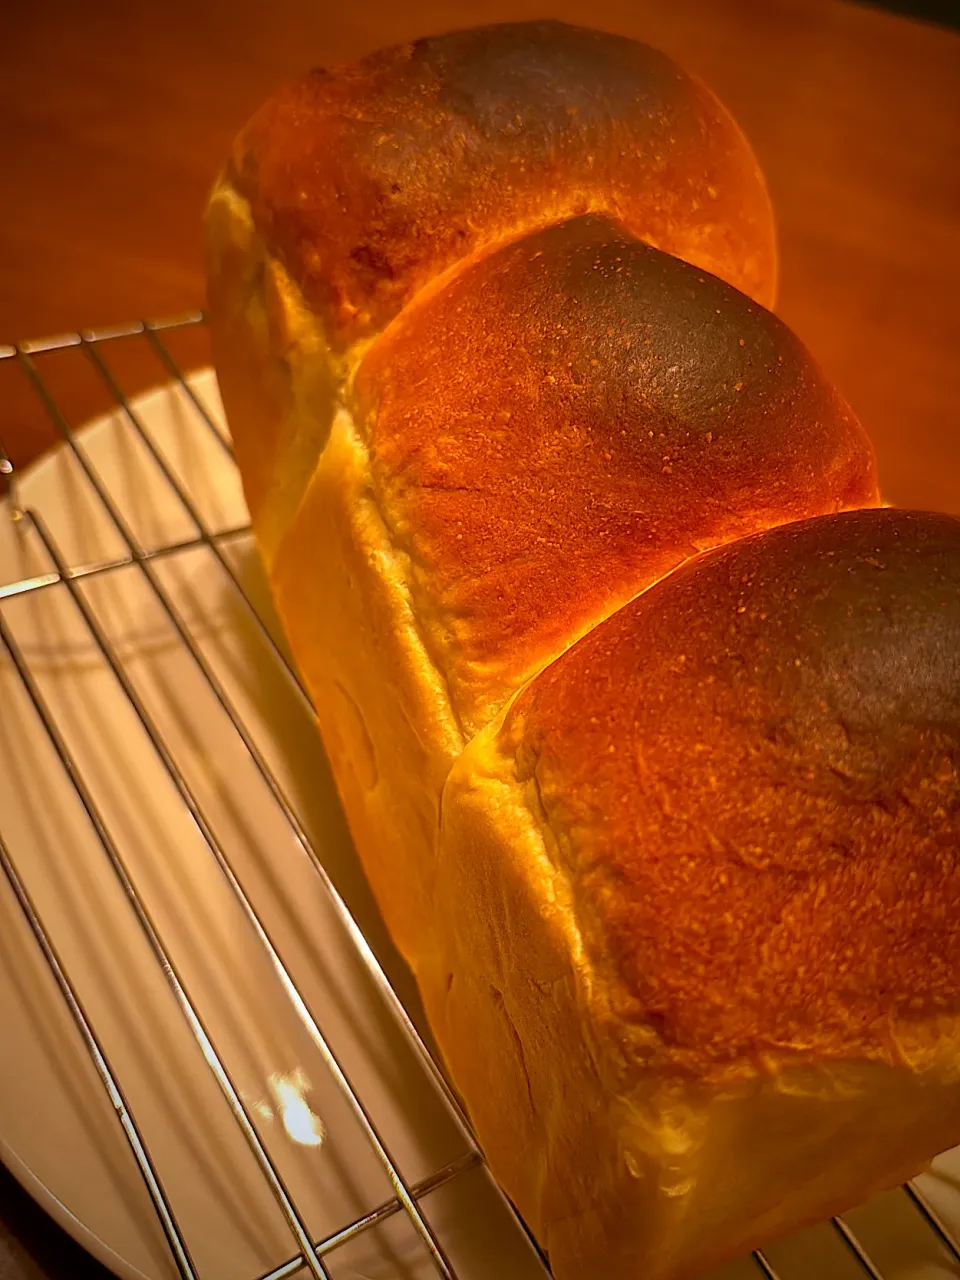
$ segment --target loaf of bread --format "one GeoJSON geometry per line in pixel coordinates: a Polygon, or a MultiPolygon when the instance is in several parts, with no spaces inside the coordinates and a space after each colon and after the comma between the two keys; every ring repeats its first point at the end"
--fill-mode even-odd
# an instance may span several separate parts
{"type": "Polygon", "coordinates": [[[273,98],[241,132],[208,207],[209,314],[220,386],[264,562],[291,643],[308,683],[357,847],[391,932],[416,975],[437,1040],[494,1171],[547,1252],[558,1280],[684,1278],[906,1178],[960,1136],[960,520],[881,508],[872,452],[859,423],[795,336],[772,313],[776,257],[768,194],[746,141],[711,93],[661,55],[629,40],[545,21],[460,32],[385,51],[348,68],[314,72],[273,98]]]}

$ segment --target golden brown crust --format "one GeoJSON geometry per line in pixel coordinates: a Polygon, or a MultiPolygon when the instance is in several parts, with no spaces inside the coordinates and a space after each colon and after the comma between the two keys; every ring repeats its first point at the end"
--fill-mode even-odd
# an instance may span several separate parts
{"type": "Polygon", "coordinates": [[[715,272],[770,306],[775,284],[775,249],[769,201],[756,161],[736,125],[711,93],[655,50],[624,38],[552,22],[530,22],[457,32],[377,52],[354,66],[315,71],[277,95],[257,113],[235,144],[228,178],[251,203],[255,223],[323,321],[333,347],[340,350],[381,329],[428,280],[478,248],[590,210],[617,216],[638,237],[715,272]]]}
{"type": "Polygon", "coordinates": [[[583,933],[610,956],[631,995],[620,1015],[655,1030],[666,1051],[663,1064],[703,1074],[741,1060],[757,1065],[768,1052],[798,1051],[821,1059],[864,1056],[896,1065],[910,1059],[913,1040],[936,1044],[938,1021],[960,1013],[960,933],[955,905],[960,895],[960,520],[885,510],[842,514],[781,527],[710,554],[683,568],[620,611],[556,662],[522,693],[504,722],[500,745],[516,753],[521,778],[531,778],[571,875],[583,933]]]}
{"type": "Polygon", "coordinates": [[[382,509],[399,547],[411,557],[410,584],[431,652],[450,683],[454,704],[469,732],[484,724],[518,685],[590,626],[693,553],[773,524],[878,502],[872,452],[863,430],[797,339],[774,316],[717,278],[642,244],[604,217],[588,216],[543,230],[490,254],[406,309],[365,355],[355,379],[355,419],[365,424],[382,509]]]}

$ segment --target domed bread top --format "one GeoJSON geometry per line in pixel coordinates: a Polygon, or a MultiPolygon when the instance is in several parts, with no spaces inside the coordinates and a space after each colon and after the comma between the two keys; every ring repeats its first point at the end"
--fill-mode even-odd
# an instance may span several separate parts
{"type": "Polygon", "coordinates": [[[587,215],[511,243],[411,304],[372,347],[359,367],[354,388],[354,418],[367,436],[378,501],[397,546],[410,556],[409,582],[427,647],[448,679],[456,710],[468,734],[486,721],[521,682],[595,623],[691,554],[767,526],[878,501],[871,448],[852,414],[790,331],[770,313],[704,271],[640,243],[606,218],[587,215]]]}
{"type": "Polygon", "coordinates": [[[591,953],[612,965],[620,1015],[628,1024],[654,1030],[664,1068],[704,1073],[780,1051],[801,1052],[822,1063],[845,1055],[921,1067],[956,1044],[960,989],[960,589],[960,521],[944,516],[877,509],[826,517],[769,531],[688,564],[616,614],[533,681],[506,716],[497,741],[537,796],[557,855],[572,880],[579,925],[591,953]]]}
{"type": "Polygon", "coordinates": [[[458,32],[380,51],[352,66],[314,71],[273,98],[255,115],[235,144],[225,180],[250,202],[255,224],[324,323],[330,345],[339,351],[380,330],[429,279],[485,247],[591,210],[617,216],[636,236],[724,277],[769,306],[775,288],[775,247],[769,199],[756,162],[736,123],[708,90],[661,54],[629,39],[552,22],[529,22],[458,32]]]}

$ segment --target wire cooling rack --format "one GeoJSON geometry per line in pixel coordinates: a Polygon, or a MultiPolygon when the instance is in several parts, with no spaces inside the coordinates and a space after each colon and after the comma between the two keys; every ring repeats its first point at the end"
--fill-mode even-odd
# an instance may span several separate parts
{"type": "MultiPolygon", "coordinates": [[[[173,321],[139,322],[108,331],[75,333],[51,340],[0,347],[0,361],[20,370],[62,441],[63,451],[84,480],[90,503],[112,532],[119,554],[79,564],[52,530],[49,515],[25,500],[8,456],[0,442],[0,471],[10,483],[5,516],[40,552],[47,568],[0,585],[0,648],[94,835],[103,861],[117,884],[263,1182],[282,1214],[292,1244],[289,1255],[261,1275],[263,1280],[283,1280],[299,1273],[328,1278],[336,1251],[395,1217],[406,1218],[434,1274],[452,1280],[503,1274],[504,1280],[548,1274],[547,1265],[527,1241],[512,1256],[510,1275],[453,1253],[430,1211],[431,1197],[444,1187],[479,1173],[492,1186],[470,1126],[408,1013],[324,865],[323,854],[288,790],[198,637],[196,628],[160,570],[164,564],[204,551],[307,716],[310,700],[288,655],[229,552],[234,540],[250,536],[245,523],[215,528],[143,420],[141,401],[128,398],[113,371],[109,350],[115,342],[147,346],[191,418],[191,429],[205,435],[233,469],[229,443],[215,409],[170,353],[169,332],[204,323],[199,313],[173,321]],[[26,646],[5,614],[11,604],[47,590],[65,593],[87,644],[132,711],[171,790],[265,955],[282,992],[355,1120],[356,1141],[371,1151],[390,1187],[389,1197],[317,1238],[278,1160],[260,1115],[237,1081],[129,864],[123,838],[91,786],[26,646]],[[192,781],[90,598],[90,583],[126,573],[135,573],[233,732],[327,898],[365,971],[458,1134],[461,1154],[415,1179],[406,1175],[343,1057],[323,1028],[326,1013],[305,994],[192,781]],[[123,428],[146,452],[193,533],[149,546],[58,405],[44,363],[76,347],[115,405],[123,428]]],[[[28,888],[23,850],[14,850],[4,828],[14,796],[0,800],[0,867],[107,1095],[163,1232],[176,1274],[188,1280],[206,1280],[178,1210],[178,1188],[164,1176],[117,1069],[64,957],[56,936],[28,888]]],[[[907,1209],[930,1241],[920,1266],[948,1273],[960,1271],[960,1246],[933,1182],[903,1187],[895,1214],[907,1209]]],[[[900,1259],[885,1271],[849,1216],[824,1226],[848,1263],[875,1280],[912,1270],[900,1259]]],[[[781,1246],[745,1260],[741,1267],[772,1280],[791,1280],[804,1250],[781,1246]]],[[[483,1201],[491,1230],[521,1232],[513,1213],[495,1191],[483,1201]]],[[[471,1197],[464,1211],[480,1213],[478,1197],[471,1197]]]]}

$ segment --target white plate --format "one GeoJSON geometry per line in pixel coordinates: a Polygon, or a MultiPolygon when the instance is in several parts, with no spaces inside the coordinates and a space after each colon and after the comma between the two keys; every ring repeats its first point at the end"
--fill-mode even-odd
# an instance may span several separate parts
{"type": "MultiPolygon", "coordinates": [[[[315,1240],[326,1237],[394,1196],[378,1159],[63,585],[0,598],[1,607],[183,979],[315,1240]]],[[[297,1254],[292,1236],[191,1034],[116,878],[5,652],[0,648],[0,831],[116,1070],[167,1189],[200,1277],[254,1280],[297,1254]]],[[[418,1183],[470,1151],[468,1140],[349,937],[329,894],[138,568],[130,565],[81,584],[299,988],[358,1090],[408,1184],[418,1183]]],[[[104,1262],[126,1276],[171,1277],[177,1273],[117,1118],[8,884],[0,874],[0,1156],[59,1222],[104,1262]]],[[[202,547],[153,560],[157,574],[246,724],[411,1010],[418,1009],[411,979],[392,950],[356,862],[311,718],[210,549],[202,547]]],[[[483,1168],[473,1168],[423,1199],[423,1211],[463,1276],[543,1275],[537,1257],[483,1168]]],[[[214,531],[243,526],[247,518],[235,468],[176,385],[138,398],[135,411],[214,531]]],[[[93,422],[78,438],[138,539],[147,550],[194,538],[197,530],[122,414],[93,422]]],[[[41,514],[71,567],[123,558],[126,550],[74,458],[63,448],[34,467],[21,484],[20,502],[41,514]]],[[[328,1256],[337,1277],[436,1275],[410,1222],[402,1214],[328,1256]]],[[[52,566],[28,521],[13,525],[6,510],[0,523],[0,585],[49,574],[52,566]]],[[[248,534],[221,543],[263,609],[266,593],[248,534]]],[[[208,371],[192,378],[194,389],[219,419],[215,381],[208,371]]]]}
{"type": "MultiPolygon", "coordinates": [[[[0,594],[0,606],[129,867],[130,872],[315,1239],[326,1237],[393,1196],[385,1173],[63,585],[0,594]]],[[[182,1017],[101,847],[8,659],[0,647],[0,830],[118,1074],[204,1280],[256,1280],[296,1255],[291,1235],[182,1017]]],[[[309,1006],[330,1040],[409,1184],[428,1177],[470,1151],[469,1141],[341,921],[330,895],[137,567],[82,580],[81,589],[108,634],[309,1006]]],[[[90,1251],[125,1277],[174,1278],[176,1270],[117,1118],[6,880],[0,875],[0,1155],[33,1195],[90,1251]]],[[[211,550],[199,547],[155,559],[157,574],[294,806],[329,872],[415,1020],[420,1011],[410,977],[391,947],[356,862],[311,719],[211,550]]],[[[421,1206],[463,1280],[534,1280],[543,1273],[536,1254],[482,1167],[474,1166],[424,1198],[421,1206]]],[[[135,412],[214,531],[246,524],[236,471],[181,389],[171,385],[137,399],[135,412]]],[[[195,538],[197,529],[120,413],[96,421],[79,434],[82,445],[144,547],[152,549],[195,538]]],[[[20,502],[40,512],[72,568],[125,557],[126,549],[73,457],[63,449],[38,464],[21,483],[20,502]]],[[[886,1276],[928,1280],[957,1269],[901,1191],[849,1216],[860,1237],[886,1276]]],[[[436,1275],[410,1220],[399,1214],[325,1257],[332,1276],[363,1279],[436,1275]]],[[[784,1280],[859,1274],[836,1232],[825,1226],[768,1251],[784,1280]]],[[[49,575],[53,568],[29,522],[0,521],[0,586],[49,575]]],[[[960,1160],[953,1154],[923,1184],[944,1217],[960,1229],[960,1160]]],[[[248,534],[220,543],[262,610],[270,607],[248,534]]],[[[205,370],[189,381],[216,421],[222,421],[213,375],[205,370]]],[[[726,1276],[757,1277],[752,1263],[723,1269],[726,1276]]]]}

